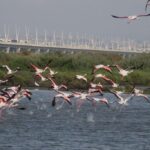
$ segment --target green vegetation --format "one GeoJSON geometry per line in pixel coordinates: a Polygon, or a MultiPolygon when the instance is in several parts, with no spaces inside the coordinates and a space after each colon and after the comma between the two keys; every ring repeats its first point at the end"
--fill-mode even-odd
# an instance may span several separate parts
{"type": "MultiPolygon", "coordinates": [[[[51,63],[50,62],[49,67],[53,70],[57,71],[59,73],[55,76],[55,80],[60,84],[61,83],[66,84],[71,88],[79,88],[83,89],[87,88],[88,84],[85,83],[76,79],[75,80],[75,75],[78,74],[87,74],[87,78],[90,80],[92,78],[92,74],[91,74],[93,66],[97,64],[113,65],[118,64],[122,67],[125,68],[135,67],[135,71],[128,76],[122,81],[115,68],[113,70],[113,75],[109,74],[104,71],[97,71],[105,74],[116,82],[121,84],[122,85],[127,85],[134,84],[144,86],[150,86],[150,54],[138,54],[134,56],[128,58],[124,58],[121,56],[116,54],[106,53],[106,54],[98,52],[76,52],[72,53],[66,52],[67,53],[61,52],[55,52],[53,51],[47,54],[37,54],[26,52],[17,54],[13,53],[8,54],[4,53],[0,53],[0,66],[5,64],[9,66],[10,66],[10,68],[14,69],[19,66],[22,70],[18,72],[13,79],[14,83],[19,83],[25,86],[34,86],[34,82],[33,78],[34,72],[31,67],[30,64],[32,63],[40,67],[44,67],[48,62],[50,59],[51,63]],[[138,68],[142,64],[142,68],[138,69],[138,68]]],[[[2,79],[6,77],[6,69],[4,68],[0,68],[0,78],[2,79]]],[[[49,82],[45,82],[40,85],[44,87],[49,87],[49,82]]],[[[8,83],[11,84],[13,83],[8,83]]]]}

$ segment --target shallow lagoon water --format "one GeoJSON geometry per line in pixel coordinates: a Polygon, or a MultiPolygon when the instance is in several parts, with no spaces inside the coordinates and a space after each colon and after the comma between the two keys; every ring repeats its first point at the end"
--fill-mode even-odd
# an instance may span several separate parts
{"type": "MultiPolygon", "coordinates": [[[[51,101],[55,93],[51,91],[37,90],[33,90],[32,101],[30,102],[24,99],[20,104],[20,107],[26,107],[26,110],[12,109],[7,110],[2,113],[2,117],[0,121],[0,150],[134,150],[132,149],[141,150],[150,150],[150,104],[140,98],[135,98],[127,107],[119,108],[113,105],[111,109],[109,109],[104,105],[97,105],[96,109],[92,107],[90,103],[86,103],[81,106],[81,109],[78,113],[76,110],[75,103],[71,106],[66,103],[62,106],[57,109],[51,107],[51,101]]],[[[108,94],[105,94],[106,97],[112,97],[108,94]]]]}

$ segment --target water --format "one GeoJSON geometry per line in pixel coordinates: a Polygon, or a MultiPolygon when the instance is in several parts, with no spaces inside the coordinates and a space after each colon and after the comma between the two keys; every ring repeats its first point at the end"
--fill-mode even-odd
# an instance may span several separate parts
{"type": "Polygon", "coordinates": [[[51,107],[51,101],[53,98],[54,93],[49,91],[33,91],[32,102],[27,101],[29,100],[24,100],[20,103],[20,107],[26,107],[26,110],[11,109],[3,112],[2,117],[0,121],[0,150],[135,150],[150,150],[150,104],[138,98],[133,100],[130,105],[121,109],[122,110],[115,108],[109,109],[104,105],[97,105],[96,109],[93,108],[90,103],[83,104],[83,105],[78,113],[74,105],[70,107],[67,103],[64,103],[63,106],[58,109],[51,107]]]}

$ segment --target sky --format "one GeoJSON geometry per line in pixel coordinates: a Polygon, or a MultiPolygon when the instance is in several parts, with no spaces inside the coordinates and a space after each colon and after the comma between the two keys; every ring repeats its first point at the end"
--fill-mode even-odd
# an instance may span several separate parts
{"type": "MultiPolygon", "coordinates": [[[[35,34],[35,30],[38,30],[38,33],[43,34],[46,29],[47,34],[53,32],[60,33],[62,32],[66,34],[78,34],[80,35],[85,34],[95,36],[117,38],[126,38],[145,41],[149,41],[150,37],[150,17],[144,17],[139,20],[135,21],[130,24],[128,24],[126,20],[123,20],[112,18],[111,15],[125,16],[128,15],[136,15],[145,13],[144,7],[147,0],[0,0],[0,36],[4,35],[4,26],[9,29],[11,35],[15,34],[15,29],[20,30],[20,34],[25,35],[25,25],[29,30],[31,34],[35,34]]],[[[150,6],[147,12],[150,13],[150,6]]]]}

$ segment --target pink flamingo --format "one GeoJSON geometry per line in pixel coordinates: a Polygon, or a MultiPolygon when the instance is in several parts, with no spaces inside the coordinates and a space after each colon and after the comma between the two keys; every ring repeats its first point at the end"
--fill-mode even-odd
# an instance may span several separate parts
{"type": "Polygon", "coordinates": [[[99,65],[95,65],[93,68],[92,74],[93,74],[100,69],[103,69],[111,73],[112,73],[112,69],[108,66],[110,65],[105,66],[107,65],[100,64],[99,65]]]}
{"type": "Polygon", "coordinates": [[[118,87],[118,84],[117,84],[112,80],[105,76],[101,74],[97,74],[94,76],[94,80],[96,78],[101,78],[106,81],[112,85],[112,87],[118,87]]]}
{"type": "Polygon", "coordinates": [[[114,18],[123,19],[127,19],[129,24],[131,21],[139,19],[141,17],[143,17],[150,16],[150,14],[139,14],[141,15],[137,15],[127,16],[120,16],[110,15],[114,18]]]}

